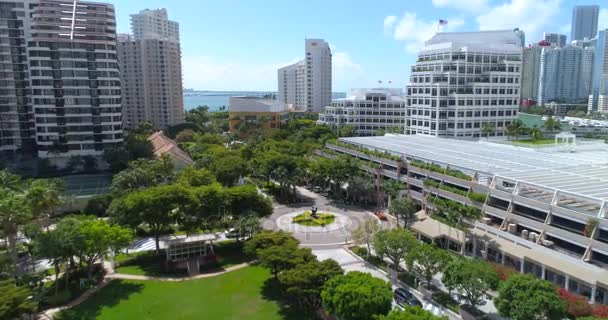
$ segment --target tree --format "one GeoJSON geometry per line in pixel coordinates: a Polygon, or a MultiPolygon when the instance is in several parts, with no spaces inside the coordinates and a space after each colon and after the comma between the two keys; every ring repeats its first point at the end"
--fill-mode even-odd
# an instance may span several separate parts
{"type": "Polygon", "coordinates": [[[447,320],[447,317],[438,317],[434,315],[430,312],[422,309],[418,307],[408,307],[403,310],[394,310],[390,312],[387,316],[381,316],[376,319],[378,320],[447,320]]]}
{"type": "Polygon", "coordinates": [[[374,248],[378,256],[390,259],[394,269],[398,268],[400,263],[405,257],[407,252],[413,248],[417,243],[416,238],[408,231],[404,229],[392,229],[388,230],[381,230],[377,232],[374,238],[374,248]]]}
{"type": "Polygon", "coordinates": [[[351,177],[348,181],[347,192],[350,198],[352,198],[353,202],[359,205],[366,204],[370,201],[375,190],[375,186],[371,177],[367,175],[362,176],[357,176],[351,177]]]}
{"type": "Polygon", "coordinates": [[[366,219],[360,224],[358,228],[352,231],[351,235],[356,244],[360,245],[365,244],[367,248],[367,253],[369,257],[371,250],[371,245],[374,240],[375,234],[381,229],[380,225],[376,219],[366,219]]]}
{"type": "Polygon", "coordinates": [[[337,134],[341,137],[350,137],[354,136],[356,132],[355,128],[351,125],[345,125],[339,128],[339,134],[337,134]]]}
{"type": "Polygon", "coordinates": [[[293,243],[287,243],[283,245],[274,245],[262,249],[258,249],[256,253],[261,265],[269,268],[274,277],[277,278],[280,272],[293,268],[298,265],[312,261],[316,259],[314,255],[312,255],[311,250],[307,248],[298,248],[297,244],[293,243]]]}
{"type": "Polygon", "coordinates": [[[79,256],[85,264],[88,280],[92,280],[93,265],[99,260],[103,258],[105,254],[109,251],[115,252],[129,245],[133,238],[132,231],[117,225],[110,225],[107,221],[93,218],[85,220],[80,224],[78,232],[79,238],[79,256]]]}
{"type": "Polygon", "coordinates": [[[388,197],[388,202],[387,206],[390,208],[391,204],[391,200],[399,195],[400,191],[404,189],[405,188],[404,184],[399,181],[392,179],[390,179],[383,182],[382,188],[387,195],[388,197]]]}
{"type": "Polygon", "coordinates": [[[530,130],[530,134],[533,141],[536,141],[544,139],[544,136],[541,130],[537,128],[533,128],[530,130]]]}
{"type": "Polygon", "coordinates": [[[185,120],[196,125],[196,126],[200,131],[204,131],[208,122],[210,121],[209,108],[208,106],[201,106],[187,111],[185,115],[185,120]]]}
{"type": "Polygon", "coordinates": [[[193,187],[197,187],[210,185],[216,182],[215,176],[207,169],[198,169],[192,166],[188,166],[179,173],[177,178],[177,182],[193,187]]]}
{"type": "Polygon", "coordinates": [[[26,200],[23,194],[10,191],[11,190],[0,190],[0,224],[2,228],[2,232],[8,240],[8,250],[11,256],[12,261],[16,263],[17,259],[17,250],[16,245],[19,228],[32,220],[32,214],[28,206],[26,200]]]}
{"type": "Polygon", "coordinates": [[[95,196],[88,201],[83,211],[89,214],[94,215],[98,217],[103,217],[107,216],[107,211],[110,205],[114,198],[112,194],[104,194],[95,196]]]}
{"type": "Polygon", "coordinates": [[[525,132],[525,127],[522,121],[518,119],[516,119],[506,127],[506,133],[508,137],[516,137],[516,141],[522,134],[524,130],[525,132]]]}
{"type": "Polygon", "coordinates": [[[482,126],[482,133],[485,134],[487,139],[489,139],[489,136],[495,132],[495,129],[494,124],[488,122],[484,122],[482,126]]]}
{"type": "Polygon", "coordinates": [[[343,320],[373,319],[375,315],[385,315],[390,311],[392,302],[392,289],[389,283],[374,277],[369,274],[356,271],[352,271],[344,275],[335,276],[325,283],[321,293],[321,298],[323,305],[327,311],[343,320]]]}
{"type": "Polygon", "coordinates": [[[177,134],[175,139],[177,143],[193,142],[196,134],[194,130],[190,129],[186,129],[181,131],[177,134]]]}
{"type": "Polygon", "coordinates": [[[257,257],[257,251],[273,246],[288,246],[294,244],[299,246],[299,242],[292,234],[282,231],[271,231],[265,230],[258,233],[251,239],[245,243],[243,251],[246,254],[252,257],[257,257]]]}
{"type": "Polygon", "coordinates": [[[451,257],[447,251],[438,248],[433,244],[421,243],[414,247],[406,256],[406,262],[409,270],[410,270],[426,280],[427,287],[431,285],[431,281],[434,276],[441,272],[443,267],[449,262],[451,257]]]}
{"type": "Polygon", "coordinates": [[[111,217],[120,224],[134,228],[142,225],[146,225],[154,236],[156,245],[156,252],[158,255],[160,248],[159,240],[161,235],[167,231],[172,225],[176,223],[185,212],[190,212],[198,206],[198,200],[191,190],[181,185],[162,185],[132,192],[123,197],[114,200],[109,209],[111,217]]]}
{"type": "Polygon", "coordinates": [[[212,163],[209,168],[214,175],[215,175],[218,182],[225,186],[232,186],[236,184],[240,178],[246,176],[249,172],[249,166],[247,162],[239,156],[232,154],[227,154],[224,158],[218,159],[212,163]]]}
{"type": "Polygon", "coordinates": [[[499,295],[494,301],[494,303],[501,316],[516,320],[559,320],[566,317],[566,306],[564,302],[560,300],[553,285],[549,282],[530,275],[517,274],[511,277],[501,285],[498,291],[499,295]]]}
{"type": "Polygon", "coordinates": [[[150,160],[140,160],[129,163],[129,167],[114,176],[112,181],[111,190],[115,195],[123,195],[131,191],[149,187],[172,183],[175,178],[175,170],[173,160],[167,156],[162,156],[161,158],[150,160]]]}
{"type": "Polygon", "coordinates": [[[585,297],[572,293],[567,290],[563,288],[557,288],[558,295],[563,302],[566,303],[566,307],[568,315],[574,318],[578,319],[584,316],[591,316],[593,312],[593,307],[589,303],[585,297]]]}
{"type": "Polygon", "coordinates": [[[550,132],[556,131],[561,129],[561,125],[559,121],[552,117],[550,117],[544,122],[543,126],[545,129],[546,130],[550,132]]]}
{"type": "Polygon", "coordinates": [[[394,200],[391,204],[389,208],[389,213],[397,218],[397,225],[400,218],[404,219],[404,224],[407,228],[408,223],[415,217],[418,208],[414,201],[409,197],[402,197],[394,200]]]}
{"type": "Polygon", "coordinates": [[[61,194],[64,188],[62,180],[56,179],[49,180],[43,179],[39,179],[37,180],[32,180],[27,187],[25,195],[26,200],[31,209],[33,217],[38,218],[45,214],[50,216],[54,208],[59,207],[62,203],[61,194]]]}
{"type": "Polygon", "coordinates": [[[498,274],[485,262],[480,260],[456,259],[449,263],[444,270],[444,274],[442,281],[447,288],[458,290],[470,306],[474,308],[482,303],[488,291],[497,286],[499,281],[498,274]]]}
{"type": "Polygon", "coordinates": [[[354,158],[347,156],[340,156],[329,160],[328,166],[328,178],[333,181],[334,191],[335,193],[342,188],[342,185],[352,177],[357,175],[360,169],[357,162],[354,158]]]}
{"type": "Polygon", "coordinates": [[[288,299],[306,310],[316,310],[321,308],[321,291],[325,283],[330,279],[338,275],[342,275],[344,271],[336,261],[332,259],[325,260],[320,262],[315,259],[304,264],[297,264],[294,268],[285,271],[279,275],[279,281],[284,288],[288,299]]]}
{"type": "Polygon", "coordinates": [[[0,319],[20,319],[25,315],[33,314],[37,311],[38,303],[32,299],[32,290],[25,286],[16,286],[14,280],[4,280],[0,282],[0,319]]]}

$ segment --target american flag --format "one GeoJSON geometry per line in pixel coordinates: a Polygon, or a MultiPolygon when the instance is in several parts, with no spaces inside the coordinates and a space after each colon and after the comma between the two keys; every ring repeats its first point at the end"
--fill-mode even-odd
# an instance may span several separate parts
{"type": "Polygon", "coordinates": [[[448,23],[448,21],[446,20],[440,19],[438,22],[439,25],[447,25],[448,23]]]}

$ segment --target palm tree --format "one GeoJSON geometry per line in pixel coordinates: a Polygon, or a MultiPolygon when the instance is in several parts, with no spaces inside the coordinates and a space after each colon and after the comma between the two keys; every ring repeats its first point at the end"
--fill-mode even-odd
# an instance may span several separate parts
{"type": "Polygon", "coordinates": [[[518,140],[519,136],[524,133],[525,130],[527,129],[521,120],[515,119],[512,123],[508,125],[506,129],[506,133],[508,137],[515,137],[516,140],[518,140]]]}
{"type": "Polygon", "coordinates": [[[45,214],[49,216],[52,214],[53,209],[62,204],[61,194],[63,190],[63,181],[56,179],[49,180],[43,179],[39,179],[30,181],[24,196],[31,209],[32,214],[34,218],[38,218],[45,214]]]}
{"type": "Polygon", "coordinates": [[[489,139],[490,134],[493,134],[495,130],[494,125],[494,124],[488,122],[484,122],[482,126],[482,133],[486,135],[486,139],[489,139]]]}
{"type": "Polygon", "coordinates": [[[383,184],[382,188],[387,195],[388,196],[388,200],[387,207],[390,207],[392,198],[398,196],[400,191],[404,189],[404,185],[400,182],[392,179],[388,180],[386,180],[383,184]]]}

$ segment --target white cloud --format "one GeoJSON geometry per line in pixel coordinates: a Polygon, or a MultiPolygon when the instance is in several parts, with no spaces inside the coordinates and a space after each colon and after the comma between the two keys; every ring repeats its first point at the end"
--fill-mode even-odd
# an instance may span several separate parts
{"type": "Polygon", "coordinates": [[[485,11],[488,7],[488,0],[432,0],[433,6],[441,8],[453,8],[465,11],[476,13],[485,11]]]}
{"type": "MultiPolygon", "coordinates": [[[[277,90],[277,70],[282,67],[298,61],[302,58],[296,58],[290,61],[274,64],[251,64],[238,61],[227,61],[207,56],[189,57],[185,56],[182,61],[183,65],[183,71],[184,87],[202,90],[224,90],[228,89],[238,91],[256,91],[277,90]]],[[[355,62],[347,52],[335,52],[333,56],[332,67],[334,91],[343,91],[365,80],[366,76],[361,65],[355,62]]]]}
{"type": "Polygon", "coordinates": [[[599,15],[598,22],[598,26],[599,30],[603,30],[608,28],[608,9],[601,9],[599,15]]]}
{"type": "Polygon", "coordinates": [[[385,34],[389,34],[394,25],[397,20],[397,16],[391,15],[389,16],[387,16],[384,20],[384,30],[385,34]]]}
{"type": "MultiPolygon", "coordinates": [[[[206,56],[188,57],[184,56],[182,61],[183,65],[183,71],[184,87],[202,90],[226,90],[227,87],[233,90],[253,91],[260,90],[276,90],[277,86],[277,69],[290,63],[288,62],[277,64],[259,64],[261,65],[247,64],[242,62],[226,61],[213,57],[206,56]]],[[[295,58],[293,62],[298,61],[295,58]]]]}
{"type": "MultiPolygon", "coordinates": [[[[423,46],[425,41],[431,38],[438,30],[437,21],[433,19],[433,21],[418,19],[417,14],[410,12],[405,12],[401,18],[393,22],[394,27],[388,30],[396,40],[400,40],[406,42],[406,50],[410,53],[417,53],[423,46]]],[[[464,24],[464,20],[460,18],[452,18],[448,20],[448,25],[442,27],[442,31],[454,31],[464,24]]],[[[393,16],[388,16],[385,21],[390,17],[395,17],[393,16]]]]}
{"type": "Polygon", "coordinates": [[[333,86],[332,84],[333,91],[347,91],[352,88],[358,86],[368,80],[365,71],[361,65],[355,62],[347,52],[334,52],[332,60],[332,78],[333,86]]]}
{"type": "Polygon", "coordinates": [[[511,29],[517,27],[525,31],[526,35],[526,42],[536,41],[540,39],[545,28],[552,23],[554,16],[558,14],[560,9],[561,0],[511,0],[511,1],[491,8],[489,11],[477,17],[480,30],[511,29]]]}

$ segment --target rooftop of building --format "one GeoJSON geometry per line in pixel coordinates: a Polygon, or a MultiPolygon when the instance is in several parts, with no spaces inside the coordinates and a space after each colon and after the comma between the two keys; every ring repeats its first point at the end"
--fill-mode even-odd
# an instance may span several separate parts
{"type": "Polygon", "coordinates": [[[422,53],[429,51],[444,51],[449,48],[453,51],[464,51],[508,53],[521,53],[521,39],[515,34],[514,30],[496,30],[494,31],[458,32],[440,32],[435,34],[432,38],[425,42],[425,46],[422,51],[422,53]]]}
{"type": "Polygon", "coordinates": [[[283,101],[269,99],[253,96],[237,96],[229,98],[229,109],[231,113],[236,112],[283,112],[288,111],[288,107],[283,101]]]}
{"type": "Polygon", "coordinates": [[[397,101],[404,102],[403,94],[404,95],[403,89],[399,88],[357,88],[350,91],[345,98],[334,99],[333,101],[355,101],[366,100],[366,96],[386,96],[386,100],[393,101],[397,101]]]}
{"type": "Polygon", "coordinates": [[[421,135],[391,135],[384,136],[341,138],[342,141],[352,143],[370,149],[376,149],[399,155],[405,155],[429,162],[445,165],[470,173],[476,173],[499,177],[552,191],[564,192],[583,199],[599,201],[608,200],[608,145],[602,141],[578,142],[576,146],[560,145],[551,145],[541,148],[533,148],[490,142],[484,139],[476,141],[452,139],[421,135]]]}
{"type": "Polygon", "coordinates": [[[155,157],[160,157],[166,154],[173,158],[175,160],[185,164],[190,164],[194,162],[187,153],[180,149],[175,141],[171,139],[164,135],[163,131],[159,131],[154,133],[147,138],[151,143],[153,147],[155,157]]]}

